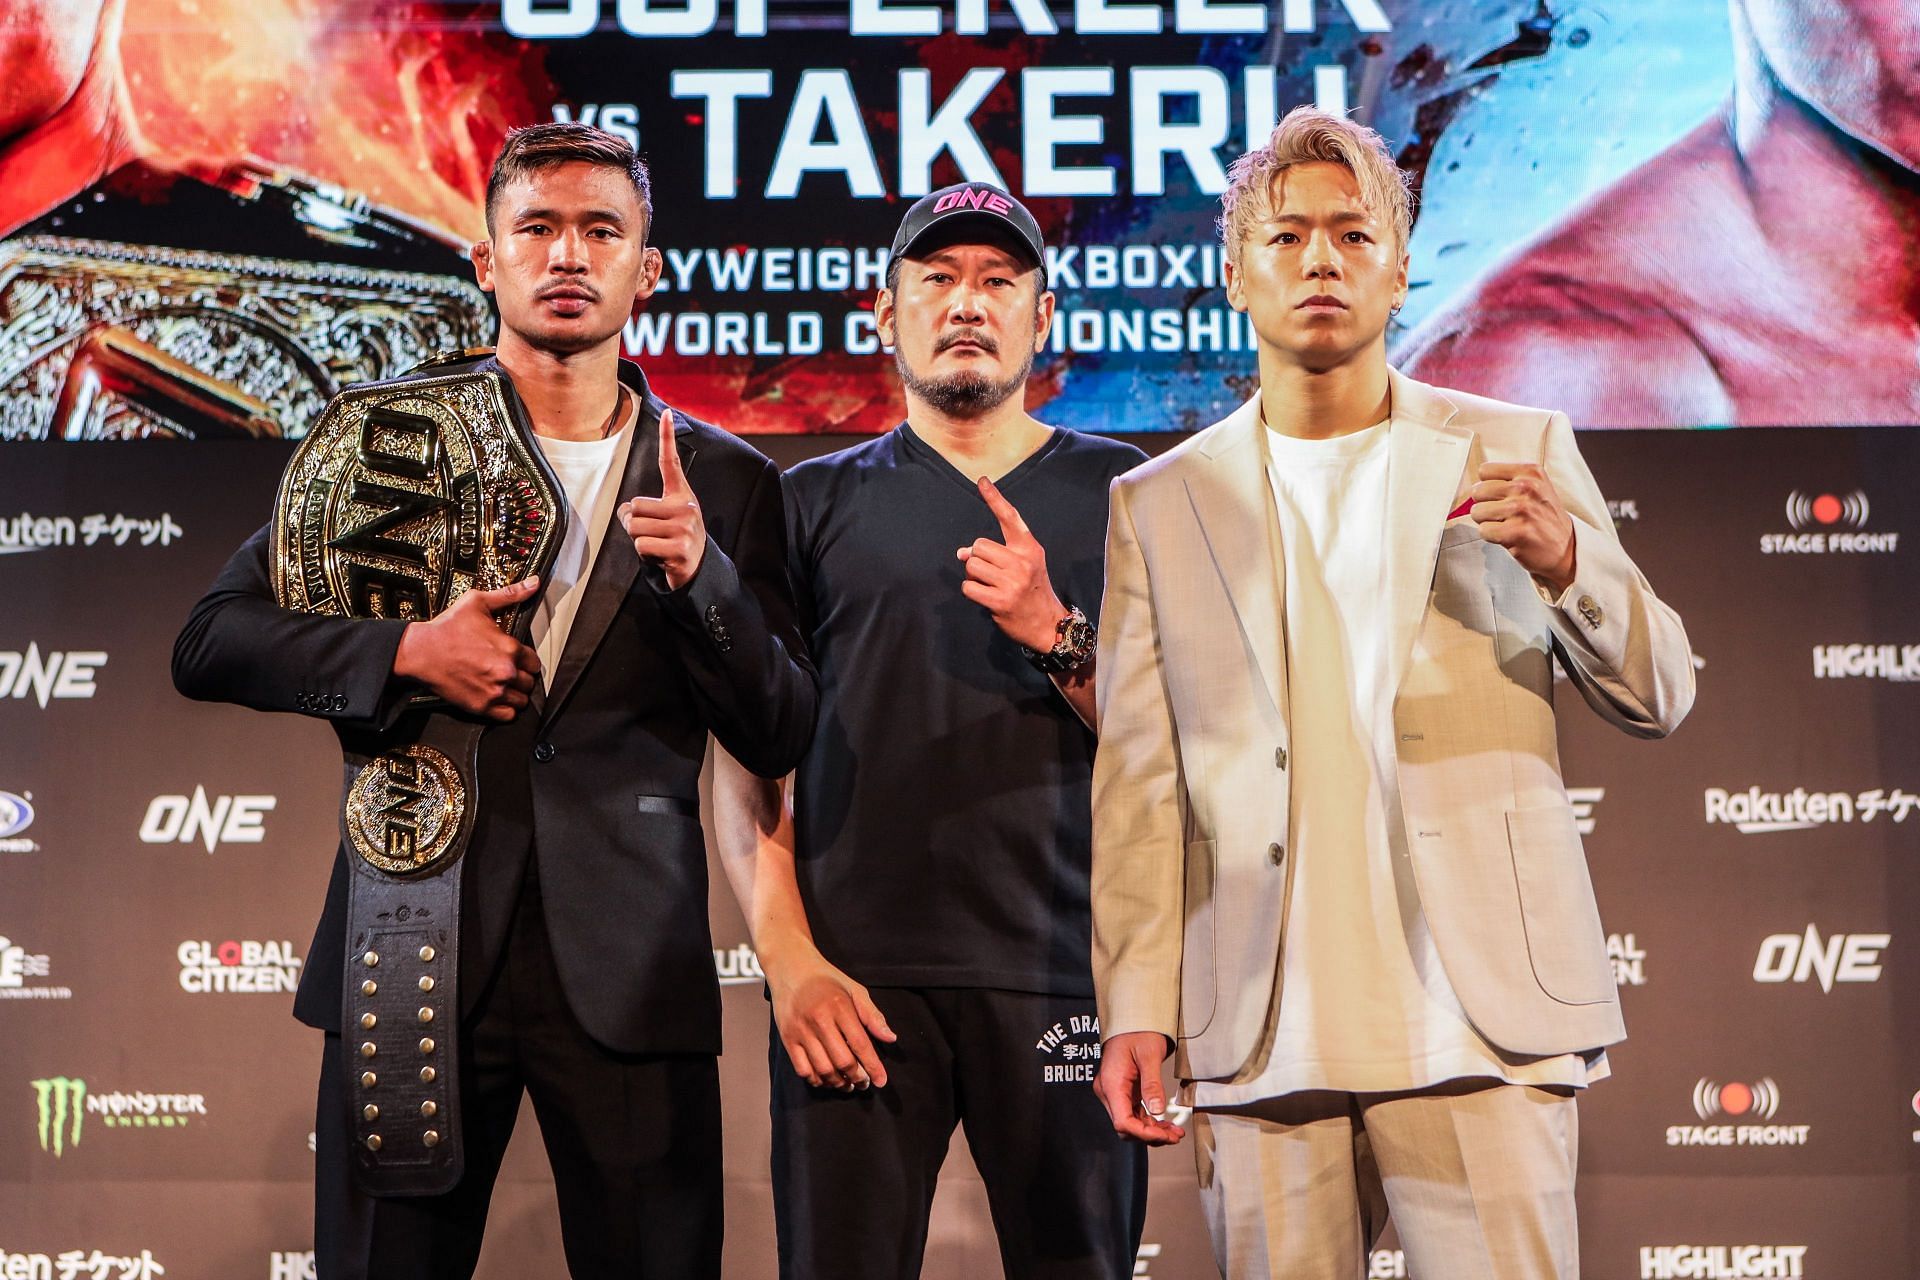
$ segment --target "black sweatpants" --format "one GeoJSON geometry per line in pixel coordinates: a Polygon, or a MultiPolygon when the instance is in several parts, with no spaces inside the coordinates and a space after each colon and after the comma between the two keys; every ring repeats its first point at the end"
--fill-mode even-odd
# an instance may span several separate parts
{"type": "Polygon", "coordinates": [[[962,1124],[986,1187],[1007,1280],[1110,1280],[1131,1275],[1146,1210],[1146,1151],[1118,1137],[1091,1088],[1100,1042],[1092,999],[983,989],[873,988],[870,994],[899,1038],[892,1046],[875,1041],[890,1077],[886,1088],[853,1093],[812,1088],[796,1074],[776,1031],[771,1044],[772,1163],[782,1280],[910,1280],[920,1273],[935,1185],[956,1123],[962,1124]]]}
{"type": "Polygon", "coordinates": [[[463,1030],[461,1100],[465,1147],[465,1175],[452,1192],[431,1197],[371,1198],[354,1188],[350,1170],[352,1136],[340,1036],[326,1035],[317,1114],[316,1257],[318,1280],[468,1280],[477,1264],[491,1193],[525,1090],[531,1096],[556,1183],[565,1256],[572,1276],[586,1280],[718,1280],[722,1238],[721,1130],[717,1064],[712,1056],[615,1054],[592,1040],[571,1013],[553,960],[536,876],[529,870],[500,969],[463,1030]]]}

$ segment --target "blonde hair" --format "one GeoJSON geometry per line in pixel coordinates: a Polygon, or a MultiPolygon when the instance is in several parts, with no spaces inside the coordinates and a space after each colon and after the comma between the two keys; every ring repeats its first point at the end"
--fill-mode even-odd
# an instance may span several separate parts
{"type": "Polygon", "coordinates": [[[1216,223],[1229,261],[1238,266],[1243,244],[1252,223],[1273,211],[1273,188],[1280,175],[1297,164],[1319,161],[1338,164],[1353,173],[1364,207],[1391,226],[1402,254],[1406,252],[1412,221],[1412,198],[1408,174],[1399,168],[1381,135],[1367,126],[1311,106],[1298,106],[1286,114],[1263,145],[1238,158],[1228,170],[1229,184],[1222,197],[1222,211],[1216,223]]]}

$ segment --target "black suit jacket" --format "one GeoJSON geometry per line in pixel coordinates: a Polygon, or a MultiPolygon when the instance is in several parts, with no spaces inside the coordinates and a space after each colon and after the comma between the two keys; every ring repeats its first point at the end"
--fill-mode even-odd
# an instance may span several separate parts
{"type": "MultiPolygon", "coordinates": [[[[630,1053],[719,1052],[719,1001],[707,916],[708,878],[696,788],[709,730],[745,766],[770,778],[790,771],[806,749],[817,712],[817,678],[800,636],[788,579],[778,470],[763,455],[719,429],[675,413],[679,458],[704,514],[709,540],[696,577],[677,592],[640,560],[616,515],[599,551],[549,691],[510,723],[486,730],[479,749],[477,821],[462,876],[461,1004],[469,1012],[497,965],[530,857],[536,861],[555,958],[570,1006],[590,1034],[611,1049],[630,1053]]],[[[269,529],[244,543],[192,611],[173,651],[175,686],[188,697],[326,717],[350,751],[371,755],[387,736],[404,732],[406,683],[390,676],[404,622],[318,618],[277,607],[269,571],[269,529]]],[[[317,1028],[339,1030],[349,850],[340,848],[295,1005],[296,1017],[317,1028]]],[[[659,495],[658,401],[637,367],[622,361],[621,376],[643,403],[620,493],[659,495]]]]}

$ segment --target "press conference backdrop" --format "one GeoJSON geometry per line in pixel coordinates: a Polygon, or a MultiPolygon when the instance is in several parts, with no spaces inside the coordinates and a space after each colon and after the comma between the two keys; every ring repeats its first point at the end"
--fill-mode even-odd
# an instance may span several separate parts
{"type": "MultiPolygon", "coordinates": [[[[632,317],[622,342],[675,403],[747,434],[787,463],[899,420],[899,384],[870,327],[887,242],[907,201],[955,179],[1001,181],[1027,196],[1047,232],[1061,319],[1036,365],[1028,403],[1046,421],[1164,444],[1224,413],[1254,384],[1250,331],[1224,301],[1211,224],[1228,162],[1296,102],[1348,108],[1380,130],[1418,185],[1409,303],[1389,336],[1396,360],[1459,386],[1572,408],[1581,427],[1754,425],[1747,430],[1583,433],[1626,545],[1689,622],[1701,702],[1672,742],[1626,742],[1565,698],[1564,752],[1633,1034],[1583,1106],[1582,1205],[1586,1274],[1606,1280],[1909,1280],[1920,1191],[1920,1058],[1908,924],[1920,903],[1920,627],[1912,507],[1920,476],[1912,321],[1875,310],[1909,269],[1913,219],[1878,215],[1912,198],[1920,154],[1920,12],[1901,0],[1573,0],[1292,0],[1252,2],[747,0],[379,4],[372,0],[0,0],[0,497],[0,1276],[297,1277],[311,1273],[311,1104],[319,1041],[287,1016],[334,841],[333,740],[321,725],[181,702],[166,673],[171,636],[226,554],[261,522],[290,446],[333,390],[492,336],[494,314],[459,254],[479,234],[487,163],[511,125],[585,119],[631,137],[651,164],[664,289],[632,317]],[[1847,246],[1768,236],[1759,190],[1847,195],[1847,246]]],[[[716,875],[714,961],[727,995],[728,1275],[773,1274],[765,1108],[766,1007],[743,927],[716,875]]],[[[551,1192],[529,1115],[498,1191],[483,1275],[560,1275],[551,1192]]],[[[1141,1277],[1211,1274],[1187,1150],[1158,1153],[1141,1277]]],[[[937,1207],[929,1277],[996,1274],[984,1198],[960,1143],[937,1207]]],[[[1085,1087],[1038,1027],[1029,1088],[1085,1087]]],[[[1389,1238],[1373,1273],[1403,1274],[1389,1238]]]]}
{"type": "MultiPolygon", "coordinates": [[[[1598,1280],[1909,1279],[1920,1186],[1920,1037],[1914,923],[1920,916],[1920,602],[1915,599],[1920,432],[1860,429],[1583,434],[1626,547],[1687,622],[1700,674],[1697,709],[1672,740],[1633,742],[1602,725],[1562,683],[1563,751],[1632,1034],[1582,1105],[1580,1204],[1586,1274],[1598,1280]]],[[[313,1091],[321,1039],[288,1015],[335,842],[337,754],[323,724],[179,700],[167,672],[176,627],[229,553],[264,519],[287,444],[14,445],[0,455],[0,510],[17,538],[0,571],[0,1251],[0,1274],[278,1280],[308,1274],[313,1091]]],[[[728,1276],[773,1275],[766,1102],[767,1010],[751,946],[716,868],[712,913],[714,964],[724,986],[728,1276]]],[[[551,1187],[528,1113],[498,1191],[482,1274],[496,1278],[562,1275],[551,1187]]],[[[1136,1275],[1175,1280],[1212,1275],[1189,1149],[1155,1153],[1148,1225],[1136,1275]]],[[[985,1202],[960,1145],[939,1200],[926,1275],[936,1280],[999,1274],[985,1202]]],[[[1036,1028],[1031,1065],[1008,1089],[1085,1089],[1036,1028]]],[[[1391,1247],[1375,1257],[1375,1276],[1404,1275],[1391,1247]]],[[[780,450],[787,463],[832,443],[814,438],[780,450]]]]}

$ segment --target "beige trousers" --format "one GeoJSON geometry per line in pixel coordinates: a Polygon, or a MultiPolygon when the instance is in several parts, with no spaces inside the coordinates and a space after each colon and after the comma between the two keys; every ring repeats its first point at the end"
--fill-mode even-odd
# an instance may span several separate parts
{"type": "Polygon", "coordinates": [[[1369,1252],[1391,1213],[1412,1280],[1577,1280],[1579,1267],[1574,1187],[1577,1158],[1577,1113],[1571,1091],[1474,1080],[1396,1094],[1302,1093],[1240,1107],[1193,1112],[1201,1191],[1217,1261],[1227,1280],[1366,1280],[1369,1252]]]}

